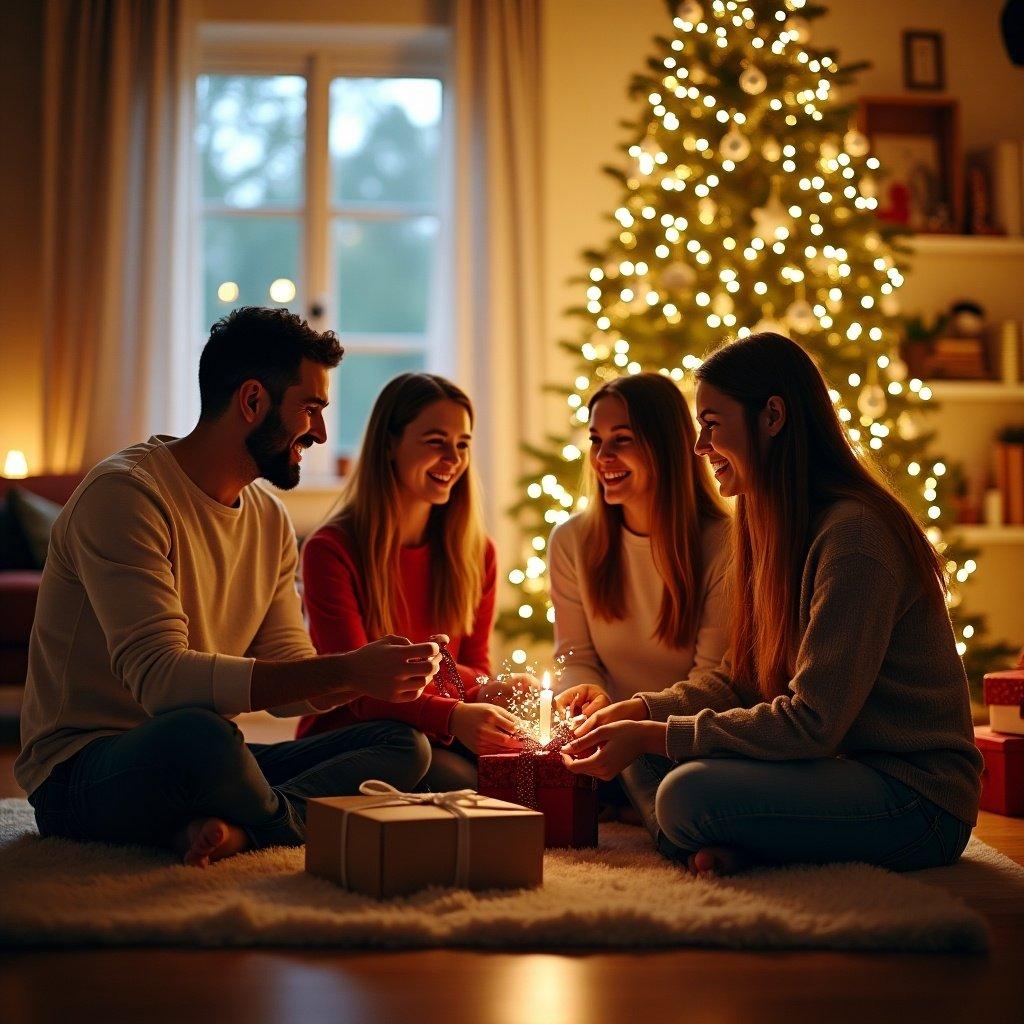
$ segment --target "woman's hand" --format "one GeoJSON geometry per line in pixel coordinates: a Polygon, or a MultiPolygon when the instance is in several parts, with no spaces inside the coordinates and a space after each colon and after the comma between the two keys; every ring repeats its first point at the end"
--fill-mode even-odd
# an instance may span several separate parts
{"type": "Polygon", "coordinates": [[[459,702],[452,711],[449,728],[454,736],[464,745],[476,754],[502,753],[521,750],[521,741],[514,736],[518,720],[511,712],[491,704],[475,702],[471,703],[459,702]]]}
{"type": "Polygon", "coordinates": [[[525,695],[540,689],[540,683],[534,676],[528,673],[513,673],[500,680],[493,680],[481,685],[475,700],[479,703],[488,703],[508,708],[517,696],[525,695]]]}
{"type": "Polygon", "coordinates": [[[566,708],[571,718],[579,714],[590,716],[601,709],[607,707],[611,702],[610,698],[604,690],[595,684],[581,684],[568,688],[556,697],[555,703],[558,708],[566,708]]]}
{"type": "Polygon", "coordinates": [[[648,707],[641,698],[632,698],[625,701],[621,701],[601,708],[592,714],[574,730],[577,737],[582,737],[602,726],[621,721],[646,721],[649,717],[648,707]]]}
{"type": "Polygon", "coordinates": [[[612,779],[642,754],[665,754],[667,724],[661,722],[647,721],[618,721],[595,729],[563,746],[562,750],[563,762],[568,770],[576,773],[590,775],[606,781],[612,779]]]}

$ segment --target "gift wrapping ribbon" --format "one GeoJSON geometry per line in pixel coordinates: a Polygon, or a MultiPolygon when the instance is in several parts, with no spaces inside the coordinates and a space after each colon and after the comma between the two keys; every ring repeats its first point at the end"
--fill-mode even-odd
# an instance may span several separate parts
{"type": "Polygon", "coordinates": [[[341,850],[340,867],[341,885],[347,888],[347,827],[350,813],[389,806],[435,806],[454,815],[457,822],[457,849],[453,885],[462,888],[467,887],[470,861],[470,832],[466,810],[486,803],[491,799],[469,789],[432,793],[411,793],[401,791],[382,780],[366,780],[360,786],[360,794],[381,797],[378,801],[342,810],[340,845],[341,850]]]}

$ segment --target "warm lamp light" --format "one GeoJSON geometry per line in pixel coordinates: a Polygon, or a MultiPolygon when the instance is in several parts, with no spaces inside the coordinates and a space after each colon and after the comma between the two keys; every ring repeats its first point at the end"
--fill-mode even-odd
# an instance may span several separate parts
{"type": "Polygon", "coordinates": [[[25,478],[28,474],[28,466],[25,454],[19,450],[9,450],[6,454],[3,473],[5,477],[16,479],[25,478]]]}

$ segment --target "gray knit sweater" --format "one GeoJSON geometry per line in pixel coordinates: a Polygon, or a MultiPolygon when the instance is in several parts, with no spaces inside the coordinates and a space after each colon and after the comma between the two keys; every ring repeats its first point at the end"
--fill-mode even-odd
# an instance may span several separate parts
{"type": "Polygon", "coordinates": [[[925,594],[901,541],[875,512],[858,501],[839,501],[821,516],[815,528],[801,582],[798,641],[791,652],[792,677],[787,692],[768,703],[742,694],[733,688],[729,655],[717,668],[698,673],[662,692],[641,693],[653,720],[668,721],[667,752],[672,760],[734,755],[765,760],[788,760],[843,756],[859,761],[895,778],[966,823],[973,824],[977,818],[982,758],[974,744],[967,683],[946,608],[925,594]]]}

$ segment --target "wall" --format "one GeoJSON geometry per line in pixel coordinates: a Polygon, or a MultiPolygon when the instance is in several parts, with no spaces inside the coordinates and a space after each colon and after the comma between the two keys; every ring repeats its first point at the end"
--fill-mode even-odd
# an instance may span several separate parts
{"type": "Polygon", "coordinates": [[[3,51],[0,55],[0,95],[4,96],[4,157],[0,162],[0,222],[3,240],[0,244],[0,471],[5,451],[14,448],[25,451],[30,467],[38,469],[42,458],[42,322],[39,244],[41,216],[40,180],[42,163],[41,110],[41,76],[43,3],[19,0],[4,7],[3,51]]]}

